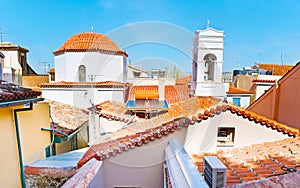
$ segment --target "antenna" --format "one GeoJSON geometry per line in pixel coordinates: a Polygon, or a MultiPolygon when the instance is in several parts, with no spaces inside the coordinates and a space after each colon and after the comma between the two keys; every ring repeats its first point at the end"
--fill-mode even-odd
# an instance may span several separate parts
{"type": "Polygon", "coordinates": [[[91,27],[91,32],[94,32],[94,26],[91,27]]]}
{"type": "Polygon", "coordinates": [[[44,74],[48,74],[47,73],[50,69],[50,64],[53,64],[53,62],[47,62],[39,61],[39,65],[43,64],[41,65],[44,65],[40,68],[44,69],[44,74]]]}

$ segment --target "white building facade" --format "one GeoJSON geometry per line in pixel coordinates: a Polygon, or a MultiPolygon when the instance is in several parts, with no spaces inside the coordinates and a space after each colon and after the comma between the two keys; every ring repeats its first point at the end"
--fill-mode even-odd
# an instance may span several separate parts
{"type": "Polygon", "coordinates": [[[14,84],[22,85],[22,64],[26,64],[26,53],[29,51],[26,49],[11,43],[7,42],[2,42],[4,43],[0,44],[0,49],[3,54],[6,58],[4,58],[4,60],[2,64],[2,79],[14,84]]]}
{"type": "Polygon", "coordinates": [[[195,96],[213,96],[222,98],[225,97],[225,88],[227,87],[222,84],[222,70],[223,60],[224,38],[224,32],[213,29],[208,27],[206,30],[197,30],[194,37],[193,56],[193,62],[192,69],[193,73],[192,84],[192,88],[195,96]]]}
{"type": "Polygon", "coordinates": [[[127,77],[127,55],[125,51],[120,50],[116,44],[111,39],[104,35],[92,32],[88,33],[84,33],[76,34],[71,37],[57,50],[53,52],[55,63],[55,81],[48,84],[41,85],[44,97],[51,100],[68,104],[83,108],[91,107],[93,104],[97,104],[107,100],[114,100],[120,102],[124,102],[125,98],[127,77]]]}

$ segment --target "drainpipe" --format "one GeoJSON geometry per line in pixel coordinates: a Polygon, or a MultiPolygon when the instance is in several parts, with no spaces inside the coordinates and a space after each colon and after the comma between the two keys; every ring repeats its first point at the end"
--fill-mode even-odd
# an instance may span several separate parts
{"type": "Polygon", "coordinates": [[[30,102],[30,107],[28,108],[14,109],[15,126],[16,130],[17,141],[18,151],[19,158],[20,170],[21,176],[22,188],[26,188],[25,176],[24,172],[23,163],[22,153],[21,142],[19,129],[19,125],[17,113],[20,112],[25,111],[29,111],[33,109],[33,104],[34,103],[30,102]]]}

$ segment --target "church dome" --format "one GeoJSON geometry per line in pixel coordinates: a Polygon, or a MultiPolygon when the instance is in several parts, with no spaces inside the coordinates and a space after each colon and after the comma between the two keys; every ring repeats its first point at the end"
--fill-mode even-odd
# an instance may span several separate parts
{"type": "Polygon", "coordinates": [[[123,55],[128,56],[125,51],[120,50],[118,46],[108,37],[105,35],[92,32],[84,32],[82,33],[73,35],[57,50],[53,52],[54,55],[58,55],[65,52],[77,52],[94,51],[98,51],[106,53],[118,54],[122,54],[123,55]]]}

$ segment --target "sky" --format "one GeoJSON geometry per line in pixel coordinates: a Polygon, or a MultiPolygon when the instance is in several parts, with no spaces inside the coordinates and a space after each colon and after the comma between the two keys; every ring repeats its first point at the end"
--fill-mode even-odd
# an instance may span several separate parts
{"type": "Polygon", "coordinates": [[[144,68],[161,68],[162,64],[166,62],[176,65],[186,73],[191,73],[192,57],[193,35],[196,30],[204,30],[207,26],[207,20],[209,20],[209,27],[219,30],[224,30],[224,44],[223,71],[231,71],[239,68],[252,66],[256,62],[282,64],[280,63],[295,65],[300,59],[299,45],[300,41],[300,23],[299,18],[300,2],[296,0],[204,0],[186,1],[164,0],[128,0],[124,1],[118,0],[53,0],[49,1],[43,0],[39,1],[29,0],[25,1],[19,0],[0,0],[1,7],[0,16],[1,35],[3,42],[11,42],[28,49],[27,60],[36,72],[41,73],[46,72],[42,67],[46,64],[54,67],[54,56],[52,52],[58,49],[68,38],[77,33],[90,32],[92,27],[94,32],[108,35],[118,46],[129,54],[128,61],[137,66],[144,68]]]}

